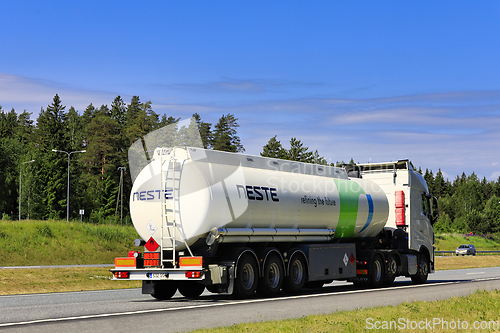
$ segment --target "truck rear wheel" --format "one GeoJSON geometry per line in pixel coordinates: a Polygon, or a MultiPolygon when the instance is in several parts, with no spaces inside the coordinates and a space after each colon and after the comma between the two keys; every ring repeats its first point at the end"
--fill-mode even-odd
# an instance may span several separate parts
{"type": "Polygon", "coordinates": [[[159,300],[167,300],[171,298],[175,294],[177,290],[178,284],[176,281],[156,281],[154,284],[154,290],[151,296],[159,300]]]}
{"type": "Polygon", "coordinates": [[[289,263],[289,269],[288,276],[284,277],[283,288],[284,292],[293,294],[301,290],[304,286],[306,279],[306,263],[302,255],[298,254],[298,255],[293,256],[289,263]]]}
{"type": "Polygon", "coordinates": [[[388,259],[387,262],[387,271],[384,282],[387,284],[392,284],[394,281],[398,272],[398,262],[395,255],[391,254],[388,259]]]}
{"type": "Polygon", "coordinates": [[[178,289],[181,294],[185,297],[190,298],[196,298],[200,296],[203,292],[205,290],[205,286],[197,282],[191,281],[180,281],[179,284],[178,289]]]}
{"type": "Polygon", "coordinates": [[[245,298],[252,296],[255,292],[257,288],[258,270],[257,264],[255,260],[250,253],[245,253],[240,259],[236,271],[236,275],[234,283],[234,294],[236,297],[245,298]]]}
{"type": "Polygon", "coordinates": [[[369,283],[371,287],[376,288],[380,287],[384,282],[384,262],[380,255],[375,255],[372,260],[372,262],[370,266],[369,279],[369,283]]]}
{"type": "Polygon", "coordinates": [[[259,279],[258,289],[258,293],[265,296],[272,296],[277,294],[281,289],[283,283],[283,279],[284,273],[283,264],[281,259],[276,253],[271,253],[268,257],[264,265],[263,273],[263,277],[259,279]]]}
{"type": "Polygon", "coordinates": [[[419,265],[418,270],[416,275],[412,276],[411,277],[412,282],[415,284],[422,284],[426,282],[428,277],[429,271],[429,260],[426,254],[420,254],[419,257],[419,265]]]}

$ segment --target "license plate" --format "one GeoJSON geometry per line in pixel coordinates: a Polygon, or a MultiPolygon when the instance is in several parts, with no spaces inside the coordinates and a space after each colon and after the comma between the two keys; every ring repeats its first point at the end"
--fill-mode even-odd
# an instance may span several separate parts
{"type": "Polygon", "coordinates": [[[151,279],[168,279],[169,275],[168,273],[147,273],[147,277],[151,279]]]}

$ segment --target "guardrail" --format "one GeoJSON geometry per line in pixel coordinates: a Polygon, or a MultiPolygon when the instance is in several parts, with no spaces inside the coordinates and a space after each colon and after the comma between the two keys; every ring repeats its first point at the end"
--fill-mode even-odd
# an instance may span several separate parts
{"type": "MultiPolygon", "coordinates": [[[[447,255],[451,256],[455,255],[455,251],[435,251],[435,255],[442,256],[447,256],[447,255]]],[[[477,255],[499,255],[500,253],[500,251],[477,251],[477,255]]]]}

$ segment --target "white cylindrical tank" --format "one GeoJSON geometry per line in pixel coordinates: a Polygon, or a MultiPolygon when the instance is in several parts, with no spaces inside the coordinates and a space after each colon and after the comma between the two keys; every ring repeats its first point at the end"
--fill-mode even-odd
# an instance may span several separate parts
{"type": "Polygon", "coordinates": [[[162,148],[155,151],[153,160],[139,174],[134,183],[130,199],[130,210],[133,223],[139,234],[146,241],[152,236],[159,245],[170,246],[170,236],[175,236],[177,249],[184,249],[186,244],[191,245],[215,228],[229,234],[234,231],[241,236],[250,231],[259,236],[275,236],[275,241],[279,241],[279,235],[315,234],[321,234],[321,230],[334,230],[334,237],[369,237],[377,235],[385,226],[389,211],[387,198],[379,186],[371,182],[360,179],[348,179],[346,169],[195,148],[182,148],[168,149],[162,148]],[[171,225],[174,218],[177,228],[171,225]]]}

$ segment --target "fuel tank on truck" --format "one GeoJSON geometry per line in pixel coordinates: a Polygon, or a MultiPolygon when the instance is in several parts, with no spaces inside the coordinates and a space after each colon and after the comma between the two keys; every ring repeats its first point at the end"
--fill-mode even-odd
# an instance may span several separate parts
{"type": "Polygon", "coordinates": [[[147,240],[151,237],[164,246],[171,246],[170,239],[176,238],[176,248],[180,250],[213,232],[218,233],[220,237],[245,242],[253,237],[258,241],[309,241],[321,234],[324,240],[332,238],[372,237],[378,234],[386,224],[389,212],[388,201],[382,189],[374,183],[361,179],[349,179],[344,168],[333,167],[196,148],[157,148],[151,161],[138,175],[133,185],[130,200],[130,213],[135,227],[142,238],[147,240]],[[177,228],[171,227],[174,219],[177,228]]]}

